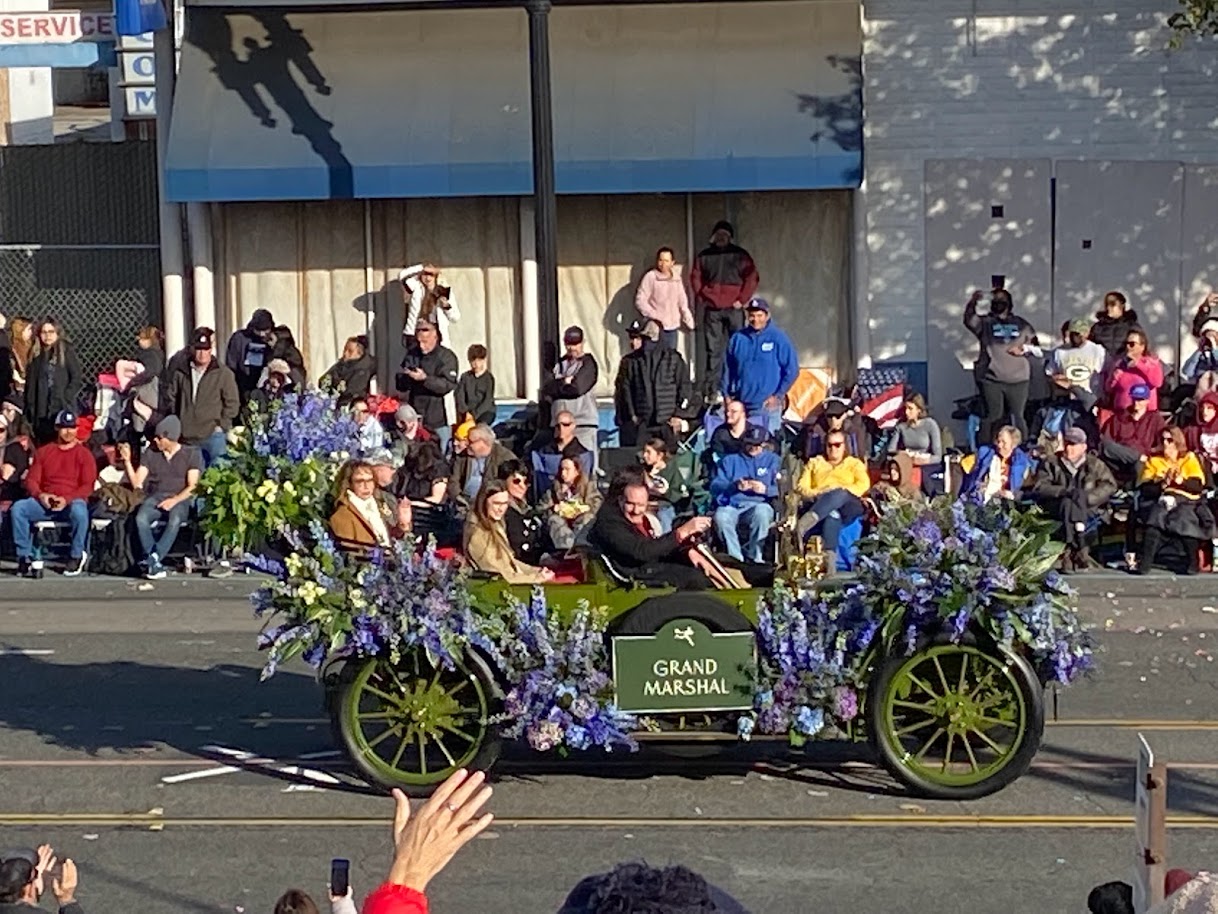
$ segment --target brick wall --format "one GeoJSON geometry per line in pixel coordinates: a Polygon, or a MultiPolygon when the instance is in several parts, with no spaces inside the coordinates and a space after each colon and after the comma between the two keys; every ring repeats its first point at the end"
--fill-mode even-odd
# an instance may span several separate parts
{"type": "MultiPolygon", "coordinates": [[[[1218,41],[1195,42],[1179,50],[1169,50],[1165,18],[1175,7],[1173,0],[1005,0],[865,0],[864,11],[865,185],[859,196],[864,241],[856,293],[859,310],[870,317],[870,353],[875,359],[927,360],[927,325],[924,250],[923,165],[927,159],[966,157],[986,158],[1117,159],[1218,163],[1218,41]]],[[[1120,219],[1120,200],[1113,200],[1114,219],[1120,219]]]]}

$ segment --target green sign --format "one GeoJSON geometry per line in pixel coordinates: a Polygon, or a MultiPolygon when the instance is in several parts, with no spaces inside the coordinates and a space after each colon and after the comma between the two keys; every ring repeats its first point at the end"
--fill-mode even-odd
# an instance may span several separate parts
{"type": "Polygon", "coordinates": [[[667,623],[656,635],[612,637],[612,655],[617,705],[621,710],[636,713],[665,713],[745,710],[753,707],[755,668],[755,636],[752,632],[712,633],[701,623],[685,618],[667,623]]]}

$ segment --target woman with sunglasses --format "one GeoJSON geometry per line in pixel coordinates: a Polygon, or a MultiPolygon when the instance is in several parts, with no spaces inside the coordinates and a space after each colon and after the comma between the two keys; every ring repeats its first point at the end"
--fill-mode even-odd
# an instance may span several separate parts
{"type": "Polygon", "coordinates": [[[336,495],[335,508],[329,520],[331,532],[340,549],[357,553],[366,553],[377,548],[386,548],[410,534],[413,520],[410,502],[404,499],[392,506],[389,498],[377,489],[374,467],[364,460],[353,460],[344,465],[339,472],[335,488],[336,495]]]}
{"type": "Polygon", "coordinates": [[[476,569],[501,576],[509,584],[527,584],[542,583],[552,580],[554,576],[551,570],[526,563],[518,558],[509,541],[506,520],[512,510],[513,498],[509,490],[510,482],[502,480],[490,480],[480,490],[465,524],[463,542],[465,556],[476,569]]]}
{"type": "Polygon", "coordinates": [[[510,499],[509,508],[504,520],[508,541],[516,558],[524,562],[538,563],[546,551],[548,544],[542,518],[529,502],[531,483],[531,472],[523,461],[513,458],[501,463],[496,474],[499,481],[503,482],[510,499]]]}
{"type": "Polygon", "coordinates": [[[1149,351],[1148,338],[1141,329],[1133,329],[1127,334],[1125,342],[1125,353],[1111,364],[1105,378],[1104,389],[1109,399],[1111,408],[1116,411],[1128,410],[1132,401],[1131,391],[1134,386],[1142,384],[1150,388],[1149,411],[1158,410],[1158,389],[1163,385],[1164,377],[1162,362],[1149,351]]]}
{"type": "Polygon", "coordinates": [[[1162,433],[1160,445],[1144,464],[1139,479],[1139,517],[1144,523],[1143,544],[1135,563],[1134,523],[1130,523],[1126,546],[1126,560],[1136,574],[1148,574],[1159,550],[1164,541],[1174,539],[1181,542],[1187,557],[1187,573],[1192,574],[1198,570],[1200,547],[1212,540],[1215,530],[1214,518],[1204,499],[1206,480],[1205,472],[1197,455],[1188,450],[1184,431],[1172,426],[1162,433]]]}

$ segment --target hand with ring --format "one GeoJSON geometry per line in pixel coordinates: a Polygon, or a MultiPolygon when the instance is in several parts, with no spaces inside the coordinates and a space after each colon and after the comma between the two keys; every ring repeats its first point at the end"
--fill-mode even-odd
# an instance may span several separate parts
{"type": "Polygon", "coordinates": [[[491,813],[478,815],[492,794],[492,788],[486,785],[484,772],[469,773],[463,768],[449,777],[412,817],[409,801],[402,791],[395,789],[393,795],[396,805],[393,829],[395,855],[387,881],[423,892],[428,884],[463,846],[487,828],[494,819],[491,813]]]}

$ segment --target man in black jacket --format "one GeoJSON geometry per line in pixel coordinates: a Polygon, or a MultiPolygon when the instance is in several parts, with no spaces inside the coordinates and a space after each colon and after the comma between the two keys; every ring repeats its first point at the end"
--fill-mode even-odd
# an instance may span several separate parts
{"type": "Polygon", "coordinates": [[[421,321],[415,329],[415,343],[406,353],[397,376],[397,389],[417,412],[424,427],[436,436],[440,444],[442,454],[446,454],[452,431],[448,420],[445,397],[454,391],[458,380],[458,362],[455,353],[440,344],[436,326],[421,321]]]}
{"type": "Polygon", "coordinates": [[[236,379],[230,369],[216,360],[212,349],[214,334],[210,328],[197,328],[192,336],[190,362],[171,360],[167,382],[162,389],[159,413],[163,415],[176,415],[181,421],[181,443],[202,448],[205,465],[209,466],[227,451],[227,435],[241,407],[236,379]]]}
{"type": "Polygon", "coordinates": [[[247,326],[230,337],[226,350],[225,365],[235,374],[242,407],[247,402],[252,392],[258,388],[265,369],[272,359],[282,359],[289,365],[291,379],[298,389],[304,387],[306,376],[303,357],[288,327],[276,324],[270,312],[265,309],[258,309],[253,314],[247,326]]]}
{"type": "Polygon", "coordinates": [[[711,587],[711,582],[704,572],[690,562],[689,555],[692,540],[710,529],[712,522],[709,517],[694,517],[668,534],[659,535],[658,527],[648,515],[651,497],[644,477],[639,469],[631,467],[618,470],[592,525],[589,540],[615,567],[647,586],[673,586],[680,589],[703,590],[711,587]]]}
{"type": "MultiPolygon", "coordinates": [[[[0,852],[0,914],[29,914],[43,910],[39,905],[40,897],[44,893],[47,874],[55,868],[56,861],[52,847],[44,845],[36,850],[24,848],[0,852]]],[[[71,859],[64,859],[60,873],[51,883],[51,889],[58,902],[60,914],[83,914],[83,909],[74,898],[78,883],[77,867],[71,859]]]]}
{"type": "Polygon", "coordinates": [[[688,367],[682,355],[674,349],[659,345],[661,329],[657,322],[649,320],[640,329],[641,346],[623,356],[615,384],[615,406],[622,447],[631,447],[647,437],[660,436],[674,451],[683,420],[692,418],[691,403],[692,395],[688,367]]]}
{"type": "Polygon", "coordinates": [[[1125,355],[1125,342],[1130,331],[1141,329],[1136,312],[1128,307],[1126,297],[1118,291],[1110,291],[1105,295],[1103,309],[1096,314],[1096,321],[1090,329],[1090,339],[1104,347],[1110,363],[1125,355]]]}

